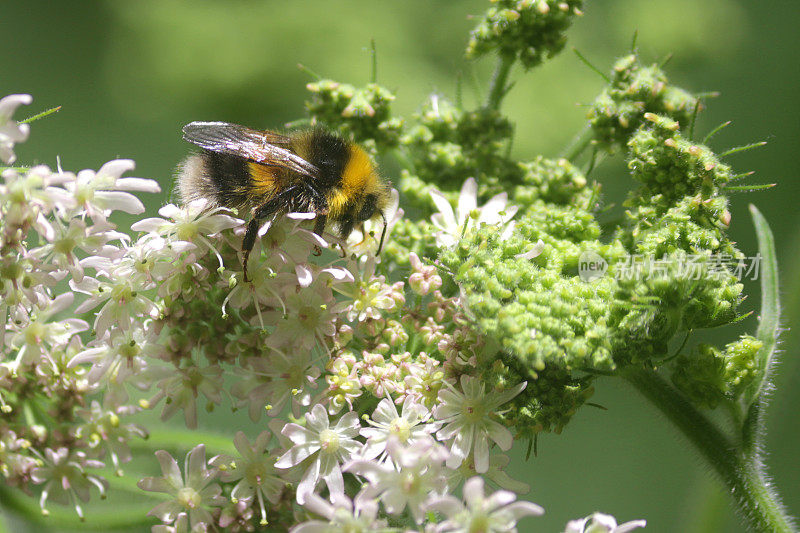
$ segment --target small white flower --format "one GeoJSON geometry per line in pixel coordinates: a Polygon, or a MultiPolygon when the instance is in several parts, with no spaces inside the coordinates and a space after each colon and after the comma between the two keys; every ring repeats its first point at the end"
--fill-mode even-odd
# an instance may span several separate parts
{"type": "Polygon", "coordinates": [[[186,455],[183,475],[177,462],[168,452],[161,450],[155,452],[162,471],[162,477],[145,477],[136,484],[142,490],[167,494],[172,498],[161,503],[149,511],[148,516],[155,516],[167,524],[175,522],[183,513],[187,513],[193,532],[196,528],[210,527],[213,522],[209,508],[224,504],[225,500],[221,495],[221,488],[216,482],[218,471],[207,469],[204,443],[195,447],[186,455]]]}
{"type": "Polygon", "coordinates": [[[190,202],[187,206],[179,207],[171,203],[159,209],[159,213],[163,218],[148,218],[135,223],[130,227],[134,231],[142,231],[159,234],[170,240],[186,241],[195,244],[198,248],[198,252],[212,251],[217,258],[221,270],[224,266],[222,257],[210,239],[225,229],[235,228],[242,225],[243,221],[228,215],[228,210],[224,208],[208,209],[208,203],[204,198],[190,202]]]}
{"type": "Polygon", "coordinates": [[[298,351],[309,350],[318,344],[325,346],[328,342],[328,338],[336,333],[335,321],[343,305],[336,302],[334,295],[328,283],[323,280],[319,280],[310,286],[298,290],[292,286],[288,286],[283,289],[287,295],[282,299],[284,306],[282,317],[276,321],[276,329],[272,336],[273,345],[281,345],[290,346],[292,351],[298,351]]]}
{"type": "Polygon", "coordinates": [[[38,363],[41,356],[48,356],[53,348],[65,346],[73,335],[89,329],[88,325],[85,321],[78,319],[66,319],[58,321],[50,321],[51,317],[67,309],[72,304],[74,295],[68,292],[59,295],[54,298],[48,307],[27,316],[18,316],[3,326],[10,332],[10,345],[18,350],[15,361],[15,365],[22,365],[30,363],[38,363]]]}
{"type": "Polygon", "coordinates": [[[136,319],[146,316],[156,317],[158,309],[156,304],[143,294],[147,289],[152,288],[150,284],[140,285],[135,278],[112,277],[106,281],[102,281],[86,276],[78,283],[70,279],[70,286],[73,290],[91,296],[74,311],[78,314],[88,311],[105,302],[96,316],[94,327],[98,336],[102,337],[112,324],[122,329],[128,329],[136,319]]]}
{"type": "Polygon", "coordinates": [[[87,226],[86,221],[79,218],[71,218],[66,225],[57,217],[54,222],[52,235],[47,236],[48,243],[32,250],[31,255],[42,261],[55,265],[60,269],[69,271],[75,281],[80,282],[83,278],[85,261],[78,258],[77,252],[80,250],[91,256],[97,255],[104,258],[108,258],[115,254],[118,249],[107,244],[109,241],[127,239],[127,235],[113,230],[114,226],[104,221],[100,221],[92,226],[87,226]]]}
{"type": "Polygon", "coordinates": [[[646,525],[646,520],[636,520],[617,525],[616,519],[612,516],[597,512],[585,518],[570,521],[567,525],[564,533],[626,533],[638,528],[644,528],[646,525]]]}
{"type": "Polygon", "coordinates": [[[293,442],[294,446],[281,456],[275,464],[276,468],[288,469],[305,462],[306,470],[297,487],[297,501],[302,505],[322,478],[326,483],[332,500],[339,495],[344,495],[344,482],[342,474],[341,465],[357,453],[362,446],[355,438],[358,434],[360,425],[357,412],[348,412],[338,420],[335,426],[331,426],[326,409],[320,404],[316,404],[306,416],[306,427],[291,423],[286,425],[281,432],[293,442]]]}
{"type": "Polygon", "coordinates": [[[426,507],[431,510],[443,513],[447,518],[433,529],[438,533],[517,533],[516,523],[525,516],[538,516],[543,514],[544,510],[539,506],[530,502],[515,502],[516,497],[513,493],[502,490],[496,492],[487,497],[484,493],[484,480],[477,475],[466,482],[463,489],[464,503],[449,495],[433,499],[426,507]]]}
{"type": "MultiPolygon", "coordinates": [[[[489,467],[486,472],[480,474],[483,478],[492,482],[499,487],[520,494],[527,494],[530,490],[530,485],[521,481],[516,480],[510,477],[504,470],[510,462],[509,456],[502,454],[491,454],[489,460],[489,467]]],[[[448,470],[448,487],[452,491],[477,474],[474,461],[474,457],[471,456],[456,469],[448,470]]]]}
{"type": "Polygon", "coordinates": [[[93,363],[87,377],[90,383],[97,383],[103,380],[107,380],[113,384],[121,384],[129,377],[139,375],[144,370],[146,358],[157,358],[163,353],[164,348],[158,341],[158,334],[150,328],[146,330],[140,322],[136,322],[133,327],[126,330],[114,329],[103,338],[95,340],[90,347],[76,354],[69,362],[68,367],[84,363],[93,363]]]}
{"type": "Polygon", "coordinates": [[[217,405],[221,403],[221,397],[220,392],[223,387],[223,372],[221,367],[214,365],[201,367],[193,365],[183,369],[174,368],[171,373],[156,385],[161,389],[149,402],[152,407],[163,398],[167,398],[161,414],[161,420],[167,420],[181,408],[184,412],[184,420],[188,428],[193,429],[197,428],[197,408],[196,403],[201,392],[210,402],[217,405]]]}
{"type": "Polygon", "coordinates": [[[459,242],[463,236],[483,225],[497,225],[502,227],[501,239],[507,238],[513,230],[514,224],[511,220],[518,210],[517,206],[507,204],[507,193],[501,193],[493,197],[482,207],[477,207],[477,183],[474,178],[469,178],[464,182],[459,196],[457,209],[454,214],[451,204],[441,192],[433,190],[429,193],[439,212],[432,215],[431,220],[438,231],[435,236],[437,245],[441,247],[450,247],[459,242]]]}
{"type": "Polygon", "coordinates": [[[11,118],[17,108],[21,105],[29,105],[32,101],[32,97],[27,94],[14,94],[3,97],[0,101],[0,160],[7,164],[11,164],[16,160],[16,156],[13,151],[15,143],[20,143],[25,141],[28,137],[30,128],[28,124],[21,124],[11,118]]]}
{"type": "Polygon", "coordinates": [[[133,161],[120,159],[107,162],[96,172],[89,169],[81,170],[74,179],[67,180],[64,184],[65,189],[72,195],[77,206],[81,207],[93,218],[98,220],[105,219],[111,211],[118,210],[133,214],[139,214],[145,211],[144,205],[138,198],[126,191],[134,191],[155,193],[160,192],[160,188],[155,180],[130,177],[122,179],[121,174],[134,169],[135,165],[133,161]]]}
{"type": "Polygon", "coordinates": [[[275,347],[263,357],[248,359],[248,367],[242,369],[243,376],[232,386],[232,394],[243,401],[239,405],[247,404],[251,420],[258,421],[265,410],[271,416],[281,414],[285,406],[291,401],[292,412],[297,417],[301,416],[301,407],[310,405],[311,399],[310,388],[316,386],[316,381],[320,374],[320,369],[313,365],[311,350],[300,350],[290,356],[275,347]]]}
{"type": "Polygon", "coordinates": [[[401,444],[411,446],[430,436],[438,428],[438,424],[428,422],[431,416],[430,411],[424,406],[416,402],[411,398],[406,398],[403,404],[401,414],[397,413],[397,407],[391,399],[387,398],[380,401],[368,423],[374,427],[364,428],[360,432],[367,440],[361,455],[366,459],[372,459],[380,456],[385,457],[387,453],[387,444],[392,437],[396,438],[401,444]]]}
{"type": "Polygon", "coordinates": [[[384,531],[387,522],[377,519],[378,506],[376,501],[359,501],[353,502],[345,496],[336,497],[332,505],[317,495],[312,493],[306,499],[305,507],[314,513],[324,517],[327,521],[317,520],[311,520],[295,525],[289,533],[334,533],[384,531]]]}
{"type": "Polygon", "coordinates": [[[473,452],[477,473],[487,472],[489,465],[489,440],[493,441],[505,452],[512,446],[513,436],[509,429],[490,417],[501,406],[519,394],[526,386],[525,382],[503,392],[491,391],[485,392],[484,385],[479,379],[463,374],[460,381],[462,392],[457,391],[449,382],[439,393],[439,404],[434,410],[434,416],[446,425],[437,432],[437,438],[442,441],[451,441],[450,456],[447,463],[448,468],[456,468],[473,452]]]}
{"type": "Polygon", "coordinates": [[[45,515],[49,514],[45,507],[47,500],[51,499],[60,503],[73,505],[79,517],[83,518],[83,512],[78,499],[84,502],[88,502],[90,497],[90,490],[92,486],[96,487],[104,498],[109,483],[100,476],[91,473],[90,469],[100,469],[105,466],[102,462],[88,458],[86,452],[70,450],[66,447],[61,447],[55,450],[48,448],[44,450],[44,459],[39,467],[34,469],[31,473],[31,479],[38,484],[44,483],[40,498],[40,507],[45,515]]]}
{"type": "Polygon", "coordinates": [[[233,441],[239,455],[235,457],[227,455],[219,455],[210,460],[210,464],[219,468],[221,473],[220,478],[224,483],[238,482],[232,490],[231,495],[231,500],[257,500],[261,515],[261,526],[267,525],[266,511],[264,500],[277,504],[286,483],[283,479],[279,478],[275,468],[275,457],[269,453],[268,446],[273,434],[268,431],[261,432],[251,446],[244,433],[239,431],[235,436],[233,441]]]}
{"type": "Polygon", "coordinates": [[[431,438],[424,438],[410,446],[401,445],[395,437],[389,439],[388,450],[391,462],[379,463],[372,460],[357,459],[345,466],[344,470],[366,477],[368,484],[356,497],[357,501],[381,500],[387,513],[398,515],[408,506],[417,523],[422,523],[426,511],[422,505],[433,495],[443,495],[446,490],[446,481],[442,464],[448,456],[447,451],[431,438]]]}
{"type": "MultiPolygon", "coordinates": [[[[54,174],[46,165],[39,165],[20,173],[11,169],[2,172],[3,181],[0,185],[0,195],[3,199],[3,221],[4,231],[14,231],[18,228],[23,228],[30,223],[38,233],[48,239],[54,237],[53,229],[49,219],[44,216],[54,209],[67,213],[74,205],[74,200],[61,188],[52,185],[62,182],[58,174],[54,174]]],[[[13,243],[13,238],[8,240],[13,243]]]]}

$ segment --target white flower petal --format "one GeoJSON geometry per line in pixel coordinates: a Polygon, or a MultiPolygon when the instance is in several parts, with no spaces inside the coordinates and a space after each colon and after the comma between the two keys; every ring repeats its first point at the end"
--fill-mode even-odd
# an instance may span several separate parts
{"type": "Polygon", "coordinates": [[[155,193],[161,192],[161,189],[157,181],[152,179],[129,177],[121,178],[116,181],[115,188],[116,190],[125,191],[133,191],[155,193]]]}
{"type": "Polygon", "coordinates": [[[457,209],[458,219],[458,225],[461,226],[473,210],[477,209],[477,191],[478,189],[476,180],[472,177],[469,177],[463,184],[459,196],[457,209]]]}
{"type": "Polygon", "coordinates": [[[458,221],[457,221],[450,202],[446,199],[442,193],[436,190],[431,190],[430,195],[441,216],[441,222],[445,228],[455,228],[459,227],[458,221]]]}
{"type": "Polygon", "coordinates": [[[145,208],[142,202],[135,196],[127,192],[115,191],[97,191],[94,198],[101,201],[102,208],[121,211],[131,214],[140,214],[144,212],[145,208]]]}

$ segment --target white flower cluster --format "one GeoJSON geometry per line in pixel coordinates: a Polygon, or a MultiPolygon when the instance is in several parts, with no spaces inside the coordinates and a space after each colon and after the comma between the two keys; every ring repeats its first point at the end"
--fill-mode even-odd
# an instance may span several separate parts
{"type": "MultiPolygon", "coordinates": [[[[157,216],[132,223],[136,239],[118,231],[111,220],[114,210],[137,215],[146,210],[135,194],[160,192],[154,180],[122,176],[134,168],[130,160],[117,160],[77,174],[43,166],[4,169],[0,189],[0,345],[0,472],[7,484],[29,490],[39,484],[43,513],[49,500],[73,505],[80,516],[93,486],[104,495],[109,485],[98,472],[109,461],[119,475],[131,455],[128,443],[147,431],[121,419],[145,408],[161,407],[162,420],[182,412],[186,427],[197,428],[203,399],[208,410],[229,397],[236,408],[245,408],[255,424],[268,414],[268,427],[251,442],[242,431],[232,438],[237,454],[220,454],[206,461],[206,445],[200,443],[188,453],[183,470],[167,451],[155,452],[163,475],[139,480],[140,489],[169,495],[149,513],[161,521],[153,532],[226,530],[250,532],[275,520],[296,532],[385,531],[389,524],[402,523],[408,532],[515,532],[519,519],[544,512],[534,503],[514,501],[530,487],[505,473],[513,437],[504,417],[524,395],[525,381],[488,383],[486,375],[498,369],[499,361],[486,362],[486,342],[465,318],[457,295],[445,297],[437,267],[413,252],[406,258],[412,272],[400,274],[365,251],[376,248],[378,227],[367,224],[343,245],[350,257],[327,250],[316,260],[313,253],[335,241],[312,233],[314,214],[294,213],[264,223],[248,266],[250,281],[244,281],[240,252],[244,221],[225,209],[210,209],[203,201],[162,207],[157,216]],[[487,495],[486,480],[500,488],[487,495]]],[[[514,211],[500,195],[478,210],[474,180],[465,183],[456,214],[442,195],[433,198],[443,213],[434,219],[437,243],[447,247],[480,224],[498,224],[510,233],[514,211]]],[[[10,119],[15,107],[31,102],[25,94],[0,99],[0,155],[7,164],[14,160],[13,145],[26,139],[29,128],[10,119]]],[[[390,230],[402,215],[396,193],[388,217],[390,230]]]]}
{"type": "MultiPolygon", "coordinates": [[[[131,245],[128,236],[115,230],[108,217],[116,210],[139,215],[145,207],[132,192],[159,192],[156,181],[121,176],[134,168],[132,160],[117,160],[104,164],[98,171],[82,170],[76,174],[43,166],[4,169],[0,178],[0,318],[0,409],[4,417],[0,429],[0,471],[8,484],[28,489],[28,485],[42,484],[41,500],[43,508],[47,499],[73,503],[79,515],[82,511],[79,502],[88,500],[92,485],[104,493],[107,482],[94,472],[105,465],[100,459],[108,458],[116,468],[131,457],[126,443],[132,438],[146,434],[143,429],[131,424],[120,424],[120,418],[137,410],[126,403],[126,397],[106,393],[102,402],[86,400],[101,389],[98,373],[74,365],[102,345],[117,354],[126,350],[128,339],[139,339],[142,333],[134,328],[134,315],[155,314],[155,305],[143,295],[144,282],[128,275],[116,275],[131,245]],[[94,323],[94,340],[85,345],[82,335],[93,327],[84,320],[74,316],[103,303],[94,323]],[[76,306],[75,291],[91,293],[92,297],[76,306]]],[[[16,106],[32,102],[29,95],[13,95],[0,100],[0,155],[7,164],[15,160],[13,145],[26,139],[29,128],[10,119],[16,106]]]]}

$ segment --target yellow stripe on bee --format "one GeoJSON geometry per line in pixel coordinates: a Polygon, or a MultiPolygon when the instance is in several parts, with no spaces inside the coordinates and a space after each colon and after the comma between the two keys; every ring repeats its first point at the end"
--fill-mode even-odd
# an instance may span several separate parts
{"type": "Polygon", "coordinates": [[[261,195],[268,195],[272,193],[277,186],[275,174],[275,167],[271,167],[252,162],[248,162],[248,169],[253,185],[254,192],[255,192],[261,195]]]}
{"type": "Polygon", "coordinates": [[[344,211],[345,206],[351,198],[345,190],[339,189],[332,193],[328,198],[328,215],[334,219],[338,218],[344,211]]]}
{"type": "Polygon", "coordinates": [[[346,205],[355,199],[374,192],[378,186],[378,180],[372,162],[366,152],[357,145],[349,145],[349,158],[342,172],[340,188],[331,194],[328,199],[329,216],[335,218],[343,213],[346,205]]]}

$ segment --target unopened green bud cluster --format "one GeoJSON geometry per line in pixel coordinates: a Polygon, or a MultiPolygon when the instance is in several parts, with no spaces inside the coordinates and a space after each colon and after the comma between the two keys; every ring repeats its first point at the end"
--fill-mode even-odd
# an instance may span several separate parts
{"type": "Polygon", "coordinates": [[[523,170],[506,156],[509,142],[513,135],[513,127],[509,120],[497,111],[485,109],[470,111],[460,110],[456,105],[442,97],[433,96],[416,117],[416,122],[400,140],[414,162],[413,174],[405,174],[400,182],[400,191],[424,206],[430,206],[429,196],[425,184],[430,184],[443,191],[457,192],[466,177],[474,177],[478,182],[481,196],[487,196],[506,190],[508,185],[519,181],[523,170]]]}
{"type": "Polygon", "coordinates": [[[363,87],[356,87],[349,84],[324,79],[306,85],[312,96],[306,103],[307,110],[313,119],[329,126],[340,130],[344,134],[369,147],[382,150],[396,146],[403,125],[401,119],[391,117],[391,102],[396,98],[391,91],[373,82],[363,87]]]}
{"type": "Polygon", "coordinates": [[[682,126],[688,126],[699,100],[687,91],[669,84],[666,76],[658,65],[642,66],[636,54],[631,54],[617,61],[612,70],[610,83],[594,101],[588,114],[588,118],[596,141],[605,148],[613,150],[625,145],[631,136],[644,121],[646,113],[662,114],[676,121],[682,126]]]}
{"type": "MultiPolygon", "coordinates": [[[[724,399],[733,399],[752,382],[758,341],[746,336],[722,350],[711,346],[690,347],[674,358],[667,347],[695,330],[729,324],[741,319],[742,286],[732,267],[744,257],[725,233],[731,219],[725,188],[735,175],[710,148],[691,139],[692,121],[700,108],[697,96],[670,84],[659,65],[644,66],[634,54],[615,63],[610,82],[593,104],[588,117],[592,145],[612,152],[623,151],[632,183],[621,222],[602,228],[598,220],[600,189],[571,161],[540,156],[521,161],[509,156],[514,125],[492,105],[469,110],[441,95],[433,95],[409,122],[382,113],[379,120],[343,112],[354,102],[354,89],[328,82],[312,83],[311,115],[345,131],[373,135],[378,145],[395,146],[403,169],[396,183],[406,215],[395,226],[383,253],[385,274],[407,268],[410,251],[441,266],[443,297],[461,296],[465,320],[483,342],[476,356],[482,380],[499,391],[525,380],[529,384],[500,417],[523,438],[544,431],[559,432],[592,393],[595,375],[613,375],[628,367],[667,367],[677,386],[701,406],[712,407],[724,399]],[[498,193],[507,192],[509,204],[518,208],[510,238],[493,225],[468,232],[455,246],[439,250],[434,239],[435,228],[426,218],[435,211],[429,192],[438,190],[455,205],[463,182],[472,176],[478,183],[478,206],[498,193]],[[605,270],[587,280],[580,270],[586,257],[606,262],[605,270]],[[526,255],[541,239],[543,252],[531,259],[526,255]]],[[[472,34],[467,55],[475,57],[494,51],[529,68],[563,48],[563,33],[580,9],[581,1],[494,1],[472,34]]],[[[454,368],[440,347],[424,349],[434,368],[442,363],[450,376],[454,368]]],[[[404,327],[409,357],[417,357],[419,335],[404,327]]],[[[358,355],[354,355],[348,364],[358,366],[358,355]]]]}
{"type": "Polygon", "coordinates": [[[567,42],[565,32],[570,26],[575,16],[581,14],[582,0],[495,0],[491,8],[483,15],[478,24],[471,32],[466,54],[470,59],[496,51],[501,55],[515,58],[526,68],[534,67],[561,51],[567,42]]]}
{"type": "Polygon", "coordinates": [[[726,399],[737,400],[757,376],[757,354],[764,344],[760,340],[746,334],[738,341],[728,344],[723,351],[709,344],[700,344],[695,355],[679,357],[672,374],[673,383],[696,404],[708,408],[714,408],[726,399]]]}

